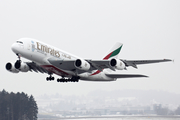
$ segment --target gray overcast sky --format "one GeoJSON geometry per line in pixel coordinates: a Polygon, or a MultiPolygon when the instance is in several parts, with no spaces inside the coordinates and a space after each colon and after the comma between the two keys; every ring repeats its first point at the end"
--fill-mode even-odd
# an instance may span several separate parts
{"type": "MultiPolygon", "coordinates": [[[[81,95],[97,89],[110,91],[122,89],[163,90],[180,94],[180,74],[179,70],[180,64],[180,0],[153,0],[149,1],[145,0],[90,0],[83,1],[77,0],[37,0],[33,0],[29,1],[25,0],[17,0],[19,1],[10,0],[6,1],[0,0],[0,44],[1,58],[0,67],[1,73],[0,86],[0,90],[5,89],[10,92],[24,92],[35,95],[59,93],[69,95],[81,95]],[[175,62],[139,66],[138,70],[129,67],[127,71],[119,71],[119,73],[136,73],[151,76],[148,78],[124,79],[120,79],[114,82],[91,82],[81,81],[78,83],[57,83],[56,81],[48,82],[45,79],[48,75],[39,73],[26,73],[12,74],[5,70],[5,64],[8,62],[15,62],[17,59],[16,55],[11,51],[11,45],[18,39],[24,37],[34,38],[50,44],[64,50],[81,57],[91,59],[101,59],[114,44],[118,41],[124,44],[119,58],[126,59],[162,59],[166,58],[175,59],[175,62]]],[[[23,61],[29,61],[24,59],[23,59],[23,61]]]]}

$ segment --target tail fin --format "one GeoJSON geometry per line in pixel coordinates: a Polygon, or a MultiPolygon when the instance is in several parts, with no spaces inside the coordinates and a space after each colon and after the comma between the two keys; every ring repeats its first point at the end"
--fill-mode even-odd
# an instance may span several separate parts
{"type": "Polygon", "coordinates": [[[109,55],[106,55],[103,59],[103,60],[107,60],[111,58],[118,58],[118,56],[120,52],[123,45],[122,43],[117,42],[111,49],[108,54],[109,55]]]}

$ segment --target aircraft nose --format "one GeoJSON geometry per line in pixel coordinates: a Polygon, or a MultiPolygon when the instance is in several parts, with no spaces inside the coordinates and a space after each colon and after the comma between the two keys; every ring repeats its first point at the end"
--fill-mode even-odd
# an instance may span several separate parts
{"type": "Polygon", "coordinates": [[[11,48],[14,53],[18,53],[18,46],[15,42],[11,47],[11,48]]]}

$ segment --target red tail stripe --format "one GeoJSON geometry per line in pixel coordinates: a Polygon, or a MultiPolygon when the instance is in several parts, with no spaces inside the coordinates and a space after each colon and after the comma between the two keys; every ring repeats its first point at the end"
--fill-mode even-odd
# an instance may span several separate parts
{"type": "Polygon", "coordinates": [[[110,53],[105,57],[102,59],[105,60],[109,59],[111,55],[113,52],[110,53]]]}

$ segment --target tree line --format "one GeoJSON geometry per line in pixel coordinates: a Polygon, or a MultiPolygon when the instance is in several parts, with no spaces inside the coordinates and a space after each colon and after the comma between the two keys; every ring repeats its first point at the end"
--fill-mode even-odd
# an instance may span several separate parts
{"type": "Polygon", "coordinates": [[[1,91],[0,92],[0,120],[37,120],[38,108],[33,96],[29,96],[23,92],[21,93],[12,93],[14,92],[8,93],[7,91],[3,90],[1,91]]]}

